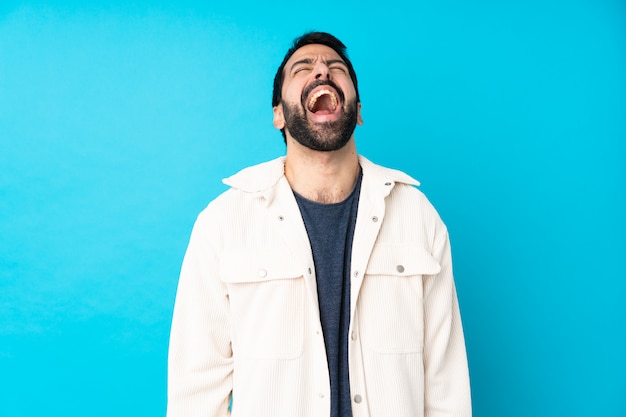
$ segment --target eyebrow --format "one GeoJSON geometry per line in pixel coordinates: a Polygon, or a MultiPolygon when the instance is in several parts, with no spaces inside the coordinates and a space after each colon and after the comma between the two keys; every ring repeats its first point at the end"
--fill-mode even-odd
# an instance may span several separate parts
{"type": "MultiPolygon", "coordinates": [[[[294,68],[299,65],[308,64],[312,64],[314,63],[313,59],[309,58],[304,58],[300,60],[295,62],[291,65],[290,71],[293,71],[294,68]]],[[[338,63],[343,65],[347,67],[347,65],[343,60],[339,59],[330,59],[323,62],[328,66],[338,63]]]]}

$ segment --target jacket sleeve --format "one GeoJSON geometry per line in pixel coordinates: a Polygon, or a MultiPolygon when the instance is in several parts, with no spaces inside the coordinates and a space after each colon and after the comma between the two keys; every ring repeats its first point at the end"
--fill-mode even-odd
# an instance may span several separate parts
{"type": "Polygon", "coordinates": [[[229,397],[232,390],[233,363],[230,336],[230,319],[228,309],[228,296],[226,288],[219,278],[219,267],[216,246],[210,242],[218,239],[219,233],[217,222],[211,221],[206,209],[198,218],[194,226],[182,266],[177,291],[170,337],[168,364],[168,396],[167,417],[215,417],[228,416],[229,397]]]}
{"type": "Polygon", "coordinates": [[[425,382],[425,417],[470,417],[472,413],[468,366],[459,308],[453,276],[450,245],[448,234],[444,226],[435,242],[433,254],[442,267],[438,274],[424,277],[424,360],[425,382]]]}

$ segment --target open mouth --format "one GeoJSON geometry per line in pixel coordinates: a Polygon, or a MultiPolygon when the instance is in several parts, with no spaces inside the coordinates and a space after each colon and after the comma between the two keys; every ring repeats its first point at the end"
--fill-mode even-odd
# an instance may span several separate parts
{"type": "Polygon", "coordinates": [[[333,113],[337,109],[339,100],[336,94],[332,89],[323,88],[318,90],[311,94],[307,102],[307,109],[311,112],[315,114],[329,114],[333,113]]]}

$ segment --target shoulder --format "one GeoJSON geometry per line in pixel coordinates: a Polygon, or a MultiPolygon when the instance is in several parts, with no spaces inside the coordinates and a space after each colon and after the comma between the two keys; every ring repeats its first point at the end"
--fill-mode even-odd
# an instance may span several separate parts
{"type": "Polygon", "coordinates": [[[385,210],[384,223],[381,232],[381,240],[396,241],[422,241],[428,247],[432,247],[435,240],[447,233],[447,229],[438,212],[424,193],[418,188],[419,182],[404,172],[374,164],[363,158],[361,164],[364,174],[364,183],[370,188],[365,193],[374,196],[383,193],[385,210]]]}
{"type": "Polygon", "coordinates": [[[410,209],[414,209],[419,206],[434,210],[434,208],[423,192],[417,188],[420,184],[417,180],[402,171],[378,165],[360,155],[360,162],[364,175],[367,179],[366,183],[369,187],[376,188],[380,187],[387,189],[386,196],[387,203],[397,204],[410,209]]]}
{"type": "Polygon", "coordinates": [[[419,182],[407,174],[401,171],[376,164],[372,162],[363,156],[359,155],[359,163],[363,171],[364,176],[366,176],[378,181],[391,184],[400,183],[416,186],[418,186],[419,182]]]}
{"type": "Polygon", "coordinates": [[[246,167],[232,175],[223,179],[222,182],[230,188],[223,192],[210,202],[199,214],[200,218],[215,218],[234,211],[247,201],[253,201],[267,192],[267,190],[272,189],[284,176],[284,157],[280,157],[273,160],[246,167]]]}
{"type": "Polygon", "coordinates": [[[246,192],[253,193],[263,191],[274,186],[284,175],[285,156],[282,156],[270,161],[247,167],[241,170],[235,174],[227,178],[223,179],[223,183],[233,188],[246,192]]]}

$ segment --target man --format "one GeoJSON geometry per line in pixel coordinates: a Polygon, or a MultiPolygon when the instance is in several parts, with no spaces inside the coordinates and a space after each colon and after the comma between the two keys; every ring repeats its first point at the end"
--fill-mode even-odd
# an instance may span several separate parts
{"type": "Polygon", "coordinates": [[[414,187],[419,183],[403,173],[380,167],[357,155],[354,137],[355,124],[362,124],[357,79],[344,45],[330,34],[312,31],[295,40],[276,73],[273,98],[274,126],[282,131],[287,146],[285,157],[243,170],[225,181],[231,188],[211,203],[198,217],[182,267],[172,325],[169,362],[168,417],[197,416],[298,417],[334,416],[405,417],[471,416],[468,370],[462,329],[452,273],[450,249],[446,227],[422,193],[414,187]]]}

